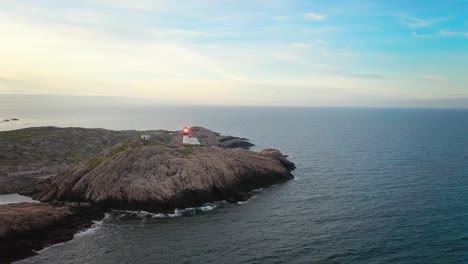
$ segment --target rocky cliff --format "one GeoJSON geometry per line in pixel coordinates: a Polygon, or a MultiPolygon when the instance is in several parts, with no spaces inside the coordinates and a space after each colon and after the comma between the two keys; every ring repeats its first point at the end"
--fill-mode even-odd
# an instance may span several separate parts
{"type": "Polygon", "coordinates": [[[219,200],[245,200],[245,193],[254,189],[267,186],[294,178],[291,172],[294,168],[294,164],[290,162],[277,150],[268,150],[258,153],[243,149],[226,149],[218,147],[208,147],[186,146],[170,147],[162,145],[146,145],[136,142],[130,142],[126,146],[118,145],[108,150],[101,156],[93,160],[84,162],[74,167],[65,173],[48,180],[36,198],[44,202],[53,200],[70,201],[89,201],[107,208],[113,208],[164,212],[179,208],[199,206],[207,202],[219,200]]]}

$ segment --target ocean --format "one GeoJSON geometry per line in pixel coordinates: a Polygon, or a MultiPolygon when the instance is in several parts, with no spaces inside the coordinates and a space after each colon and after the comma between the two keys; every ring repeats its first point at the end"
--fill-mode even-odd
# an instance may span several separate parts
{"type": "Polygon", "coordinates": [[[76,236],[73,240],[44,249],[36,256],[17,263],[286,263],[468,263],[468,110],[288,107],[157,106],[100,99],[87,103],[79,102],[65,103],[61,101],[0,103],[0,119],[17,117],[21,120],[0,123],[0,131],[42,125],[96,127],[112,129],[180,129],[186,126],[200,125],[222,133],[249,138],[256,146],[254,150],[272,147],[279,149],[297,164],[294,180],[257,191],[253,199],[241,204],[214,203],[201,208],[182,210],[171,216],[150,215],[129,219],[116,212],[110,214],[93,228],[76,236]]]}

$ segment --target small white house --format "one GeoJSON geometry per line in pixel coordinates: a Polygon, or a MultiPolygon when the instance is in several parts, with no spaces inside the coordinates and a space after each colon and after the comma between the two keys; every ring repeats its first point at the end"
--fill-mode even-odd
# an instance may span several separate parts
{"type": "Polygon", "coordinates": [[[147,141],[151,139],[151,136],[149,135],[141,135],[141,139],[147,141]]]}
{"type": "Polygon", "coordinates": [[[191,137],[189,139],[189,144],[192,145],[200,145],[200,143],[197,138],[191,137]]]}

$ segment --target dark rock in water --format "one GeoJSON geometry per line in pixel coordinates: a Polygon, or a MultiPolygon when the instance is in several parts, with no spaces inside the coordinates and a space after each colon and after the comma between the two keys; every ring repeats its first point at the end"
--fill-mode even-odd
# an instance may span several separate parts
{"type": "Polygon", "coordinates": [[[233,198],[237,201],[246,201],[253,196],[250,193],[246,192],[238,192],[240,193],[235,193],[233,196],[233,198]]]}
{"type": "Polygon", "coordinates": [[[227,148],[243,148],[248,149],[255,145],[251,143],[242,139],[236,138],[234,139],[232,139],[224,141],[219,144],[220,147],[227,148]]]}
{"type": "Polygon", "coordinates": [[[238,192],[233,194],[232,197],[227,198],[226,201],[230,203],[236,203],[246,201],[252,197],[252,194],[249,192],[238,192]]]}
{"type": "Polygon", "coordinates": [[[268,150],[262,153],[258,153],[241,149],[225,149],[217,147],[200,147],[184,146],[177,148],[169,148],[159,145],[146,146],[134,147],[116,152],[112,149],[105,151],[106,155],[80,164],[46,182],[42,190],[35,198],[45,201],[59,200],[68,201],[90,201],[106,208],[141,210],[156,212],[168,212],[178,208],[196,207],[212,201],[231,199],[238,200],[248,199],[245,193],[255,189],[286,181],[293,178],[292,172],[293,164],[285,159],[283,155],[277,150],[268,150]]]}
{"type": "Polygon", "coordinates": [[[14,121],[18,121],[20,120],[16,118],[12,118],[9,120],[14,121]]]}
{"type": "Polygon", "coordinates": [[[92,219],[100,219],[104,216],[102,212],[89,205],[84,204],[56,205],[40,203],[19,203],[15,204],[0,205],[0,263],[8,263],[25,257],[35,255],[34,251],[39,250],[52,244],[66,241],[72,239],[76,232],[92,225],[92,219]]]}

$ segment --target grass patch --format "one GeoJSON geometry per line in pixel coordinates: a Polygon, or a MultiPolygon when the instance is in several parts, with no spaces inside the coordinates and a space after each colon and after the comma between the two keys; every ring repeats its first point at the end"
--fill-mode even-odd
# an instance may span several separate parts
{"type": "Polygon", "coordinates": [[[144,143],[140,140],[130,140],[119,144],[115,146],[109,150],[109,154],[110,156],[114,156],[116,154],[128,150],[126,149],[134,148],[138,148],[144,146],[144,143]]]}
{"type": "Polygon", "coordinates": [[[98,158],[97,158],[90,160],[88,165],[92,168],[94,169],[95,168],[102,163],[106,161],[110,160],[110,157],[100,157],[98,158]]]}

